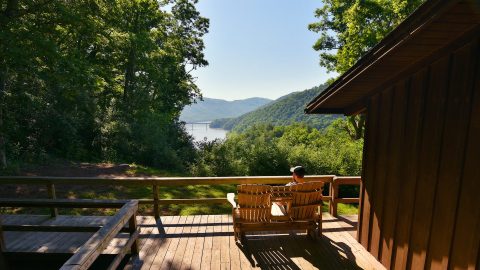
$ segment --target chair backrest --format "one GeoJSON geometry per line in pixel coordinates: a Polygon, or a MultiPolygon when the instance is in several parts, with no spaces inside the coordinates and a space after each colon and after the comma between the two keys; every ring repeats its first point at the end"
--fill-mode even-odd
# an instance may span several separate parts
{"type": "Polygon", "coordinates": [[[312,181],[291,186],[292,198],[292,206],[290,211],[290,217],[294,220],[306,220],[314,218],[318,208],[322,202],[322,189],[325,182],[316,181],[312,181]]]}
{"type": "Polygon", "coordinates": [[[262,222],[269,221],[271,217],[271,202],[270,197],[271,191],[271,187],[267,185],[250,184],[246,184],[237,186],[239,212],[240,218],[245,221],[258,222],[262,222]]]}

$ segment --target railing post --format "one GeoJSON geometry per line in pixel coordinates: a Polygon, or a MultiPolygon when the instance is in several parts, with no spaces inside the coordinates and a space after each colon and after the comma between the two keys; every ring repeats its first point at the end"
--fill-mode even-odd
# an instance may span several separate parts
{"type": "MultiPolygon", "coordinates": [[[[47,189],[48,195],[50,199],[56,199],[56,194],[55,187],[53,183],[49,183],[51,184],[47,184],[47,189]]],[[[52,207],[51,209],[50,207],[51,217],[57,217],[58,215],[58,209],[56,207],[52,207]]]]}
{"type": "MultiPolygon", "coordinates": [[[[5,239],[4,241],[4,236],[2,228],[2,224],[1,217],[0,218],[0,253],[4,252],[6,250],[5,239]]],[[[0,255],[1,257],[1,253],[0,255]]],[[[0,265],[1,267],[1,263],[0,265]]]]}
{"type": "Polygon", "coordinates": [[[159,202],[158,185],[154,184],[153,185],[152,190],[153,194],[154,204],[154,216],[156,220],[159,220],[160,218],[159,202]]]}
{"type": "Polygon", "coordinates": [[[1,224],[2,224],[1,217],[0,218],[0,269],[7,269],[6,262],[6,260],[4,256],[4,251],[6,251],[6,245],[5,245],[3,232],[1,224]]]}
{"type": "Polygon", "coordinates": [[[333,198],[334,194],[333,187],[333,178],[329,185],[329,194],[330,198],[329,203],[329,211],[330,215],[332,215],[333,201],[334,201],[333,198]]]}
{"type": "MultiPolygon", "coordinates": [[[[132,237],[135,232],[136,232],[137,228],[136,214],[134,213],[130,219],[129,222],[129,229],[130,237],[132,237]]],[[[135,240],[132,245],[131,248],[131,254],[134,255],[138,254],[139,253],[138,240],[135,240]]]]}
{"type": "Polygon", "coordinates": [[[331,198],[331,200],[329,206],[330,214],[335,217],[337,217],[337,203],[336,199],[338,198],[338,184],[334,179],[331,184],[330,194],[331,198]]]}

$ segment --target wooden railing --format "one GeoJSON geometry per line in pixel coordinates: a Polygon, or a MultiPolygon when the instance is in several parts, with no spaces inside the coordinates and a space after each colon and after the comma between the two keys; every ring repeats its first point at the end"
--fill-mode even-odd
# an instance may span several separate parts
{"type": "Polygon", "coordinates": [[[331,198],[330,200],[329,207],[329,213],[333,216],[337,217],[337,209],[338,203],[359,203],[359,199],[358,197],[354,198],[340,198],[339,195],[339,187],[343,185],[355,185],[360,186],[361,184],[361,178],[359,177],[335,177],[330,185],[330,190],[329,194],[331,198]]]}
{"type": "MultiPolygon", "coordinates": [[[[159,192],[159,187],[198,185],[248,184],[285,184],[291,181],[291,176],[253,176],[231,177],[138,177],[116,178],[76,177],[12,177],[4,176],[0,178],[0,185],[7,184],[46,185],[48,194],[51,199],[56,199],[55,185],[101,185],[124,186],[148,186],[152,187],[152,199],[138,199],[139,204],[148,204],[153,205],[154,215],[157,220],[160,216],[160,205],[173,204],[228,204],[227,197],[222,198],[166,199],[160,199],[159,192]]],[[[359,198],[338,198],[338,186],[346,184],[360,185],[360,177],[337,177],[333,175],[313,175],[305,177],[306,181],[322,181],[330,184],[329,195],[323,196],[323,200],[330,203],[330,213],[336,216],[337,203],[358,203],[359,198]]],[[[51,215],[55,217],[58,213],[55,207],[51,207],[51,215]]]]}
{"type": "MultiPolygon", "coordinates": [[[[63,270],[88,269],[119,232],[127,232],[130,234],[127,243],[123,246],[110,265],[107,269],[116,269],[130,249],[132,255],[138,254],[138,245],[137,241],[139,234],[136,222],[136,215],[138,208],[138,201],[134,200],[125,201],[95,200],[78,200],[56,199],[0,199],[0,207],[50,207],[55,208],[59,207],[66,208],[119,208],[118,212],[103,226],[74,226],[52,225],[6,225],[0,226],[3,231],[27,231],[50,232],[95,232],[84,245],[82,245],[66,263],[62,267],[63,270]],[[125,228],[126,223],[128,223],[128,227],[125,228]]],[[[0,232],[0,251],[5,251],[3,235],[0,232]]]]}

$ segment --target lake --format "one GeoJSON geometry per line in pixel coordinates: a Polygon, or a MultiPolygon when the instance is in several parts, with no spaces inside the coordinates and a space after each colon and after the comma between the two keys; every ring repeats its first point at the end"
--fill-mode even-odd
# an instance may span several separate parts
{"type": "Polygon", "coordinates": [[[195,141],[201,141],[205,139],[206,137],[208,141],[211,141],[217,139],[225,139],[228,131],[223,129],[214,128],[210,128],[209,126],[209,122],[204,122],[206,123],[189,123],[185,125],[186,129],[186,130],[189,134],[193,136],[195,141]]]}

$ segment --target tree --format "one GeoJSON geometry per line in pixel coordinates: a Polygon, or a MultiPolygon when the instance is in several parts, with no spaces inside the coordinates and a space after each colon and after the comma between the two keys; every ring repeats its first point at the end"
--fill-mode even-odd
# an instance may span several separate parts
{"type": "MultiPolygon", "coordinates": [[[[316,51],[320,51],[320,65],[325,67],[329,71],[333,71],[341,74],[345,72],[419,6],[425,0],[325,0],[323,6],[315,11],[315,15],[320,21],[313,23],[308,26],[309,30],[319,33],[320,37],[313,47],[316,51]]],[[[364,114],[359,116],[352,116],[349,121],[356,132],[355,138],[359,138],[363,133],[365,118],[364,114]],[[362,126],[358,126],[359,122],[362,126]]]]}
{"type": "Polygon", "coordinates": [[[178,120],[181,109],[200,93],[189,70],[207,65],[203,52],[203,35],[208,32],[209,20],[200,16],[195,7],[196,0],[125,0],[113,1],[101,0],[57,1],[35,0],[0,0],[0,166],[6,166],[6,152],[11,158],[29,161],[40,156],[52,156],[70,159],[128,161],[168,166],[182,163],[193,150],[193,143],[178,120]]]}

